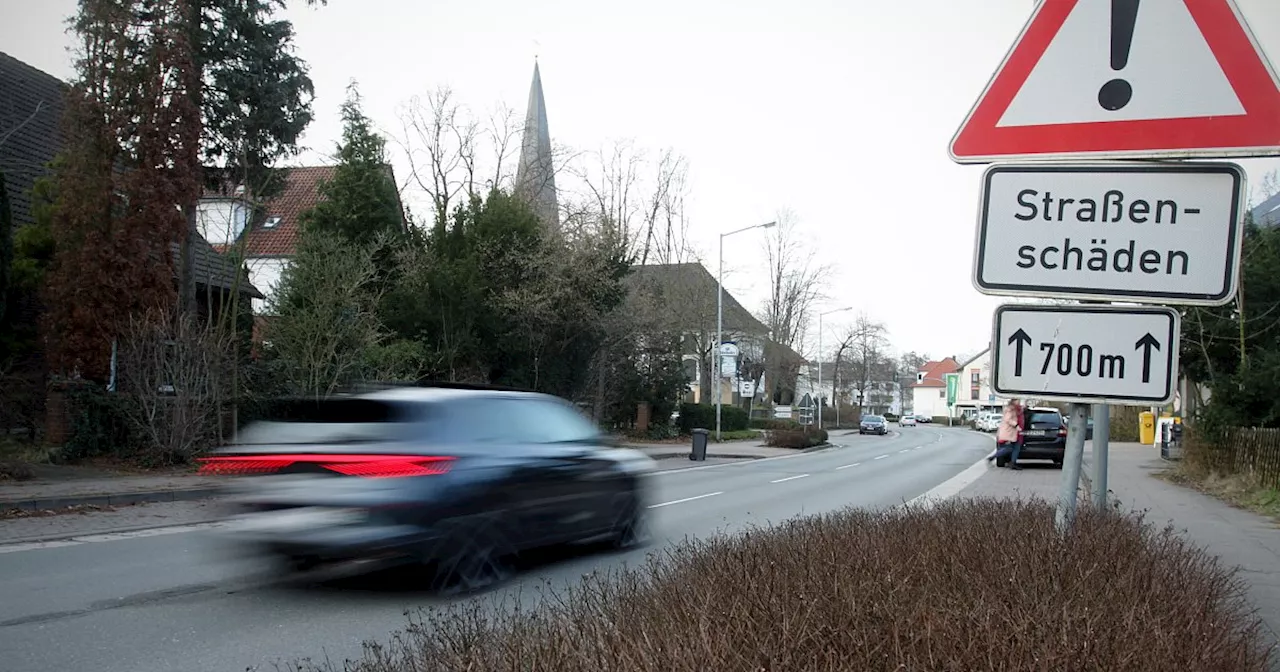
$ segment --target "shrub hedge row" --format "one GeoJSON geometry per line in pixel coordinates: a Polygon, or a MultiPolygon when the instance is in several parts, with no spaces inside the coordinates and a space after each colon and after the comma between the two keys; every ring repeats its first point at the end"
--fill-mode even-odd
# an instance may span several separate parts
{"type": "Polygon", "coordinates": [[[410,627],[384,644],[367,644],[362,659],[344,664],[300,662],[289,669],[370,672],[664,671],[675,672],[790,670],[824,672],[925,670],[966,671],[1079,670],[1264,672],[1271,656],[1239,580],[1215,558],[1166,529],[1160,532],[1137,517],[1083,508],[1066,536],[1055,531],[1053,505],[1042,501],[951,500],[932,508],[902,507],[884,511],[853,510],[794,519],[775,527],[681,543],[650,555],[646,564],[587,576],[579,586],[523,609],[518,597],[499,603],[474,600],[413,615],[410,627]]]}
{"type": "MultiPolygon", "coordinates": [[[[714,405],[685,403],[680,405],[678,425],[682,434],[690,434],[692,429],[698,428],[714,430],[716,423],[716,409],[714,405]]],[[[721,431],[739,431],[749,429],[748,414],[746,410],[736,406],[722,405],[721,410],[721,431]]]]}

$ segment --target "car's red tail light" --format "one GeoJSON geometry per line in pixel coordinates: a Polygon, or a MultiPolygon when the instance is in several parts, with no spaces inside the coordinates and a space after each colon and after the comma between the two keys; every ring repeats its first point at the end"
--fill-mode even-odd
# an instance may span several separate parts
{"type": "Polygon", "coordinates": [[[1058,436],[1061,437],[1066,437],[1068,433],[1068,429],[1065,427],[1060,427],[1058,431],[1058,436]]]}
{"type": "Polygon", "coordinates": [[[201,465],[199,473],[203,475],[258,475],[278,472],[296,464],[311,464],[344,475],[371,478],[386,478],[437,475],[447,473],[455,458],[435,456],[391,455],[344,455],[298,454],[291,455],[218,456],[200,459],[201,465]]]}

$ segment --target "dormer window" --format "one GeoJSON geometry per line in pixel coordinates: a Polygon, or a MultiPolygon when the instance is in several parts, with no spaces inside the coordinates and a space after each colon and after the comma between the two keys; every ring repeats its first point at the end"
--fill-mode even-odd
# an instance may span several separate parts
{"type": "Polygon", "coordinates": [[[919,383],[923,382],[925,376],[925,372],[918,372],[917,375],[917,383],[919,383]]]}
{"type": "Polygon", "coordinates": [[[263,225],[263,228],[268,229],[274,228],[281,222],[282,218],[279,216],[271,216],[266,219],[263,225]]]}

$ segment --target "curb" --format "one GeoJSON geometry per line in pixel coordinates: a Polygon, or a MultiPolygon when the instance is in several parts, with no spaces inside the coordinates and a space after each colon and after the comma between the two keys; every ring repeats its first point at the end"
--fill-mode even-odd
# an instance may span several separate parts
{"type": "MultiPolygon", "coordinates": [[[[788,455],[752,455],[721,453],[714,453],[708,452],[706,458],[752,460],[767,459],[773,457],[784,457],[788,455]]],[[[687,451],[655,454],[648,455],[651,459],[659,460],[683,458],[687,459],[691,451],[687,451]]],[[[835,446],[829,442],[808,448],[798,450],[793,454],[810,453],[828,449],[835,446]]]]}
{"type": "Polygon", "coordinates": [[[21,545],[55,543],[86,538],[95,538],[110,535],[120,535],[175,528],[198,527],[210,526],[222,522],[222,518],[209,518],[181,523],[136,525],[50,535],[37,535],[26,537],[7,538],[0,541],[0,553],[5,553],[4,549],[21,545]]]}
{"type": "Polygon", "coordinates": [[[206,487],[197,488],[170,490],[142,491],[138,492],[96,495],[57,497],[0,501],[0,510],[14,509],[32,511],[60,509],[77,506],[122,506],[145,503],[187,501],[203,499],[219,496],[222,492],[221,488],[206,487]]]}

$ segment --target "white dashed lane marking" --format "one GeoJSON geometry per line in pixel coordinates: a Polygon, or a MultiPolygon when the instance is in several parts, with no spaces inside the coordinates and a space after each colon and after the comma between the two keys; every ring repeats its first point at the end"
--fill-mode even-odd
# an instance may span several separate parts
{"type": "Polygon", "coordinates": [[[713,492],[704,494],[651,505],[647,508],[658,508],[707,498],[723,494],[723,492],[713,492]]]}
{"type": "Polygon", "coordinates": [[[793,480],[804,478],[809,476],[811,474],[802,474],[798,475],[777,479],[770,482],[772,483],[780,483],[793,480]]]}

